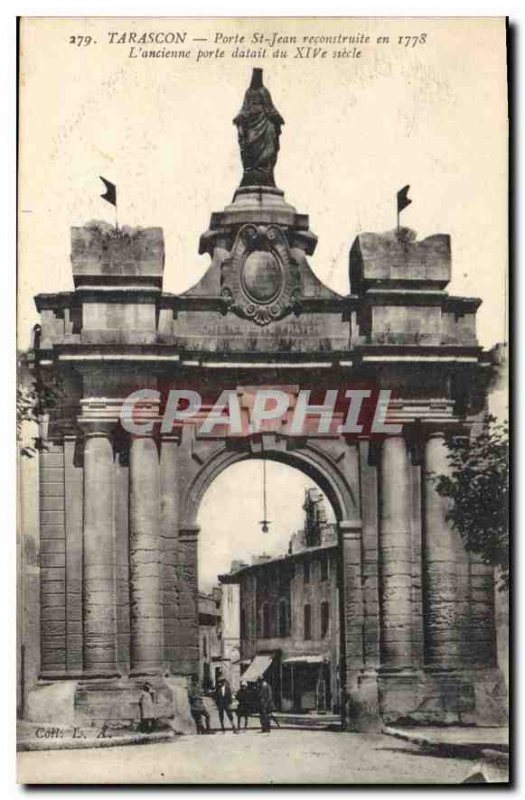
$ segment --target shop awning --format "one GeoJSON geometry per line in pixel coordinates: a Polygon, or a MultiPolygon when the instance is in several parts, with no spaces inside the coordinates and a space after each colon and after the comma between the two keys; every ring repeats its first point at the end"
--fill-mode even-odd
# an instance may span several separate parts
{"type": "Polygon", "coordinates": [[[269,667],[274,657],[275,653],[271,653],[269,654],[260,654],[255,656],[246,671],[241,676],[241,680],[245,682],[254,682],[264,675],[264,674],[269,667]]]}
{"type": "Polygon", "coordinates": [[[314,655],[303,655],[291,657],[287,658],[282,661],[283,665],[290,664],[317,664],[322,663],[327,659],[322,655],[316,654],[314,655]]]}

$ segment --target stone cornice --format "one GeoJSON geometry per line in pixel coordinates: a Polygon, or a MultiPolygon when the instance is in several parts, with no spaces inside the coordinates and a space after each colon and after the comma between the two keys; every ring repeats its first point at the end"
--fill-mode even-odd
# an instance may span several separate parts
{"type": "Polygon", "coordinates": [[[69,307],[76,304],[76,300],[77,294],[73,291],[63,291],[65,292],[49,293],[41,293],[35,296],[34,300],[36,307],[39,312],[46,309],[51,309],[69,307]]]}
{"type": "Polygon", "coordinates": [[[57,344],[53,348],[37,351],[45,355],[45,364],[51,366],[56,363],[65,366],[69,364],[78,369],[106,365],[110,368],[117,364],[143,364],[156,373],[170,365],[178,370],[189,368],[193,369],[246,370],[268,369],[281,370],[329,369],[351,371],[354,377],[361,368],[387,366],[408,370],[424,364],[460,369],[470,365],[476,369],[488,367],[482,348],[477,345],[418,345],[358,344],[345,351],[341,349],[305,353],[292,351],[278,352],[273,350],[253,352],[220,353],[203,350],[182,350],[176,339],[173,343],[163,344],[159,343],[130,345],[102,344],[57,344]]]}
{"type": "Polygon", "coordinates": [[[178,537],[180,541],[193,542],[197,542],[198,538],[201,528],[197,525],[181,525],[179,528],[179,533],[178,537]]]}

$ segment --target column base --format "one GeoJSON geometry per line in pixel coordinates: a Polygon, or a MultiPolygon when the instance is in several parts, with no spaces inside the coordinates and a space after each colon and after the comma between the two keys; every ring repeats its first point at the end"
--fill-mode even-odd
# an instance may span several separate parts
{"type": "Polygon", "coordinates": [[[376,671],[357,671],[351,670],[347,672],[346,693],[346,712],[344,716],[344,726],[347,731],[364,732],[381,732],[382,726],[379,705],[377,675],[376,671]]]}
{"type": "Polygon", "coordinates": [[[164,676],[166,672],[163,668],[159,667],[153,668],[148,668],[138,668],[130,670],[130,678],[140,678],[159,677],[164,676]]]}
{"type": "Polygon", "coordinates": [[[433,669],[395,670],[380,669],[378,675],[379,702],[381,717],[386,724],[411,725],[504,725],[507,719],[505,682],[497,669],[455,669],[439,670],[433,669]]]}
{"type": "Polygon", "coordinates": [[[84,673],[80,672],[77,674],[66,671],[58,671],[44,670],[39,673],[38,678],[39,681],[47,682],[50,681],[65,681],[72,678],[73,679],[80,677],[84,673]]]}
{"type": "Polygon", "coordinates": [[[74,706],[76,687],[76,681],[62,677],[58,679],[50,679],[42,676],[37,684],[28,692],[24,712],[24,719],[31,722],[48,723],[61,726],[74,724],[75,711],[74,706]]]}
{"type": "Polygon", "coordinates": [[[80,679],[94,680],[101,679],[105,679],[122,678],[122,673],[115,668],[113,669],[100,669],[102,670],[94,669],[85,670],[77,676],[80,679]]]}
{"type": "MultiPolygon", "coordinates": [[[[136,728],[140,722],[139,699],[145,677],[119,677],[111,679],[84,679],[77,682],[74,701],[76,723],[80,725],[85,724],[113,728],[136,728]]],[[[148,681],[154,689],[156,697],[154,716],[160,722],[167,723],[174,715],[172,691],[164,679],[158,676],[148,676],[148,681]]]]}

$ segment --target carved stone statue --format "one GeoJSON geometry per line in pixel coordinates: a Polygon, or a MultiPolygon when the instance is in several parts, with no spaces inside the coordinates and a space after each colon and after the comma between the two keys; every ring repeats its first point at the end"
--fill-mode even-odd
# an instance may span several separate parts
{"type": "Polygon", "coordinates": [[[244,172],[240,186],[275,186],[274,175],[273,171],[276,163],[279,149],[279,138],[284,120],[273,105],[270,93],[262,83],[262,69],[254,68],[251,83],[245,95],[242,107],[239,113],[233,121],[238,129],[238,138],[244,172]]]}

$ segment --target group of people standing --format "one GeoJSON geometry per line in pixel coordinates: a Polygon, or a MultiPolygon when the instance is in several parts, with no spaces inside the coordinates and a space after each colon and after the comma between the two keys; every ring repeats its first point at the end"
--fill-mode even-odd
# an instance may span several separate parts
{"type": "MultiPolygon", "coordinates": [[[[269,733],[271,729],[271,719],[273,708],[273,697],[271,687],[263,677],[259,678],[256,684],[249,685],[242,681],[239,690],[234,694],[229,683],[224,677],[220,677],[217,681],[213,696],[217,708],[221,730],[225,732],[225,717],[228,719],[235,734],[242,730],[241,721],[244,721],[244,729],[248,728],[248,720],[251,715],[259,714],[262,732],[269,733]],[[236,726],[232,707],[235,699],[237,703],[236,713],[238,722],[236,726]]],[[[205,706],[203,693],[199,685],[199,680],[197,676],[193,676],[188,691],[188,699],[192,716],[195,722],[198,734],[210,733],[210,715],[205,706]]]]}

